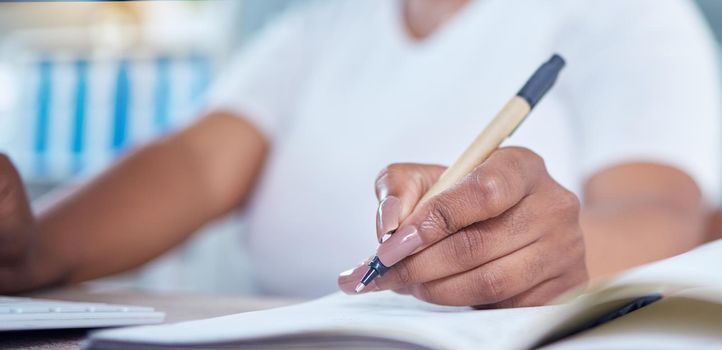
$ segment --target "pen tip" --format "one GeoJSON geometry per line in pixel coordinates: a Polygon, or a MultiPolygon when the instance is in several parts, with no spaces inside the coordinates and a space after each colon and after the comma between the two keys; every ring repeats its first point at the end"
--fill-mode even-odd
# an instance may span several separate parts
{"type": "Polygon", "coordinates": [[[355,292],[358,293],[359,293],[366,287],[363,283],[359,283],[355,288],[355,292]]]}

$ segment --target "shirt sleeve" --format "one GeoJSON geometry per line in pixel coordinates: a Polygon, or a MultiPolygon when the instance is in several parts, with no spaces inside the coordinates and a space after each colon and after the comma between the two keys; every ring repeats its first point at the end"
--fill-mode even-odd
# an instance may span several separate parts
{"type": "Polygon", "coordinates": [[[568,61],[568,69],[560,80],[561,93],[568,94],[572,110],[581,131],[581,164],[585,177],[608,166],[628,161],[650,161],[662,163],[680,168],[694,178],[708,199],[717,201],[720,190],[719,136],[720,132],[719,78],[714,40],[701,15],[692,3],[684,0],[606,0],[602,2],[583,2],[582,14],[574,16],[578,21],[562,30],[562,50],[568,61]]]}
{"type": "Polygon", "coordinates": [[[299,97],[310,71],[314,53],[320,40],[318,33],[319,16],[323,16],[327,10],[313,3],[302,8],[295,8],[280,15],[272,22],[268,24],[236,53],[210,90],[208,109],[229,111],[246,119],[259,129],[266,137],[272,138],[287,119],[298,103],[299,97]]]}

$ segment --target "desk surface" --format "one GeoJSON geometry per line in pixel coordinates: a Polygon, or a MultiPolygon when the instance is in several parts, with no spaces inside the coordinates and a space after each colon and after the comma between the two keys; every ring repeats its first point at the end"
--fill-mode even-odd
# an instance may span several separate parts
{"type": "MultiPolygon", "coordinates": [[[[150,293],[133,290],[104,292],[92,291],[86,287],[72,287],[35,293],[27,296],[71,301],[96,302],[149,306],[166,313],[166,323],[200,319],[269,308],[293,304],[299,300],[240,297],[228,297],[175,294],[150,293]]],[[[50,330],[44,331],[10,332],[0,333],[0,349],[44,349],[48,350],[63,349],[78,349],[88,330],[50,330]]]]}

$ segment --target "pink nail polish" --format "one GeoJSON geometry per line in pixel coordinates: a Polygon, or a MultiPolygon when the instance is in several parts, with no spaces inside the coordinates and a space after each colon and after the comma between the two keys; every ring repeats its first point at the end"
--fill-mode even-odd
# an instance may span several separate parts
{"type": "Polygon", "coordinates": [[[363,277],[365,273],[368,268],[366,262],[354,268],[343,272],[339,275],[337,283],[339,287],[344,293],[352,295],[375,291],[379,289],[373,280],[361,293],[357,293],[355,289],[358,284],[363,277]]]}
{"type": "Polygon", "coordinates": [[[395,233],[385,242],[379,246],[377,254],[382,263],[387,266],[391,266],[409,255],[417,249],[421,247],[423,243],[417,229],[412,225],[401,227],[396,233],[395,233]]]}
{"type": "Polygon", "coordinates": [[[381,202],[378,209],[376,225],[377,229],[377,236],[380,243],[383,236],[398,228],[401,212],[401,204],[400,199],[394,196],[389,196],[384,199],[381,202]]]}

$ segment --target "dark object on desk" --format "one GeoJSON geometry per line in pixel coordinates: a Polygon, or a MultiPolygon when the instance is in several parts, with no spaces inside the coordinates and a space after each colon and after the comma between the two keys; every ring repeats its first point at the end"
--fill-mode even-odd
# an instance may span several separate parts
{"type": "Polygon", "coordinates": [[[565,333],[555,334],[554,336],[544,339],[535,345],[534,348],[539,348],[556,342],[563,339],[571,337],[599,326],[612,321],[618,318],[640,309],[662,299],[664,297],[660,294],[653,294],[641,297],[621,307],[585,324],[580,325],[579,327],[571,331],[565,333]]]}

